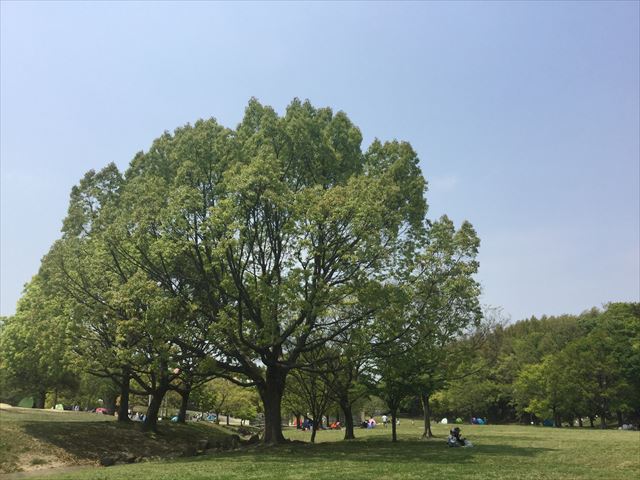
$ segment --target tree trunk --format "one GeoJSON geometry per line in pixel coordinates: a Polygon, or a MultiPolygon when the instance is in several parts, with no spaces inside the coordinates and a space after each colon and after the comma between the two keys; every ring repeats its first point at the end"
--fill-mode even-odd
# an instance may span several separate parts
{"type": "Polygon", "coordinates": [[[318,429],[318,422],[315,418],[312,422],[312,430],[310,442],[313,443],[315,443],[316,434],[318,429]]]}
{"type": "Polygon", "coordinates": [[[582,416],[578,416],[578,423],[580,428],[584,427],[583,426],[582,416]]]}
{"type": "Polygon", "coordinates": [[[148,407],[143,426],[143,431],[148,431],[157,432],[157,428],[158,414],[162,405],[162,401],[168,389],[169,388],[163,388],[155,391],[152,395],[151,401],[148,407]]]}
{"type": "Polygon", "coordinates": [[[600,427],[601,429],[605,429],[607,428],[606,417],[604,413],[603,413],[600,418],[600,427]]]}
{"type": "Polygon", "coordinates": [[[228,412],[226,415],[226,425],[229,426],[230,424],[230,416],[228,412]]]}
{"type": "Polygon", "coordinates": [[[46,391],[39,391],[36,396],[34,402],[35,409],[36,408],[40,409],[44,409],[45,407],[46,395],[46,391]]]}
{"type": "Polygon", "coordinates": [[[621,411],[619,410],[617,410],[616,413],[618,423],[618,427],[622,427],[623,423],[623,416],[621,411]]]}
{"type": "Polygon", "coordinates": [[[129,422],[130,420],[128,415],[129,413],[130,380],[130,375],[127,367],[122,368],[122,375],[120,389],[120,402],[118,410],[118,422],[129,422]]]}
{"type": "Polygon", "coordinates": [[[594,428],[594,417],[590,415],[591,416],[588,416],[590,423],[590,428],[594,428]]]}
{"type": "Polygon", "coordinates": [[[178,417],[177,421],[184,424],[186,421],[186,417],[189,397],[191,392],[190,388],[186,388],[186,389],[179,392],[181,399],[181,403],[180,408],[178,413],[178,417]]]}
{"type": "Polygon", "coordinates": [[[151,395],[151,398],[143,426],[143,431],[148,431],[157,432],[157,428],[158,414],[162,405],[162,402],[170,386],[166,363],[161,362],[159,370],[159,378],[156,383],[154,382],[155,389],[150,391],[151,395]]]}
{"type": "Polygon", "coordinates": [[[424,430],[421,438],[433,438],[433,434],[431,429],[430,414],[429,394],[423,392],[421,395],[421,402],[423,407],[424,423],[424,430]]]}
{"type": "Polygon", "coordinates": [[[115,412],[116,408],[116,402],[117,394],[115,393],[110,393],[107,395],[105,395],[103,403],[103,407],[107,409],[110,412],[115,412]]]}
{"type": "Polygon", "coordinates": [[[561,427],[561,423],[559,414],[557,413],[555,408],[552,409],[552,410],[554,422],[554,426],[557,428],[559,428],[561,427]]]}
{"type": "Polygon", "coordinates": [[[342,410],[345,417],[344,426],[345,424],[345,433],[344,440],[351,440],[355,439],[353,418],[351,406],[348,401],[340,401],[340,406],[342,410]]]}
{"type": "Polygon", "coordinates": [[[281,407],[281,403],[284,390],[287,371],[281,367],[273,366],[268,366],[266,372],[266,381],[259,386],[259,393],[263,402],[265,422],[264,439],[264,444],[273,444],[284,443],[285,439],[282,432],[281,407]]]}
{"type": "Polygon", "coordinates": [[[608,410],[608,403],[609,403],[606,398],[603,398],[601,404],[601,424],[600,428],[602,429],[606,429],[607,427],[606,414],[608,410]]]}
{"type": "Polygon", "coordinates": [[[220,413],[218,412],[216,412],[216,420],[215,422],[218,426],[220,423],[220,413]]]}
{"type": "Polygon", "coordinates": [[[296,421],[296,427],[297,429],[301,429],[302,428],[301,421],[301,415],[300,413],[296,413],[295,415],[296,421]]]}
{"type": "Polygon", "coordinates": [[[392,430],[392,442],[397,442],[396,422],[396,419],[397,409],[393,409],[391,412],[392,430]]]}

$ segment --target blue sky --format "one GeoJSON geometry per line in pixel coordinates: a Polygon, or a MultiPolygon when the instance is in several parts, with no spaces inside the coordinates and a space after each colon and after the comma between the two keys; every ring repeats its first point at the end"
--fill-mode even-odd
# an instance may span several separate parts
{"type": "Polygon", "coordinates": [[[365,147],[374,138],[407,140],[417,149],[429,187],[430,218],[446,213],[456,221],[471,220],[481,237],[480,272],[484,303],[501,307],[514,321],[532,315],[574,313],[611,301],[638,301],[640,294],[640,79],[639,2],[341,3],[35,3],[1,2],[0,87],[0,149],[1,169],[0,216],[1,314],[12,314],[23,286],[37,271],[41,258],[59,235],[71,188],[88,169],[98,169],[113,161],[121,168],[164,131],[211,115],[230,128],[237,124],[251,95],[281,112],[294,96],[347,113],[362,130],[365,147]]]}

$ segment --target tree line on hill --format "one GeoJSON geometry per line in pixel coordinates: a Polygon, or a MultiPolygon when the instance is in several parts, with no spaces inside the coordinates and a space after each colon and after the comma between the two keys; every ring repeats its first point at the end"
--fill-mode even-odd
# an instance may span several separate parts
{"type": "Polygon", "coordinates": [[[353,438],[352,407],[372,382],[394,415],[409,391],[429,396],[442,384],[441,365],[454,362],[453,343],[480,326],[479,285],[475,279],[479,241],[468,221],[456,228],[450,219],[428,220],[424,180],[416,154],[407,142],[375,140],[364,152],[361,148],[362,135],[345,114],[294,99],[282,117],[252,98],[237,129],[224,128],[212,118],[184,126],[155,140],[148,151],[137,153],[124,173],[112,163],[98,172],[89,171],[73,190],[61,235],[42,260],[40,270],[25,289],[14,316],[4,319],[0,338],[0,374],[3,388],[33,392],[37,407],[43,407],[48,394],[98,380],[107,395],[117,391],[119,421],[127,421],[131,398],[149,398],[144,428],[154,431],[165,396],[180,396],[181,418],[193,396],[218,378],[257,391],[264,420],[264,443],[282,443],[282,404],[287,386],[299,385],[296,396],[313,400],[306,412],[319,412],[323,407],[322,395],[333,399],[344,412],[347,438],[353,438]]]}
{"type": "Polygon", "coordinates": [[[545,420],[560,428],[561,424],[582,426],[583,418],[593,427],[596,422],[604,429],[609,423],[621,426],[625,423],[640,424],[640,303],[610,303],[602,310],[594,308],[579,315],[566,315],[554,317],[531,318],[506,326],[497,326],[488,336],[486,342],[469,361],[458,365],[458,372],[452,375],[460,378],[438,393],[434,399],[435,408],[443,417],[448,414],[484,416],[495,422],[541,423],[545,420]],[[480,372],[474,375],[465,375],[470,371],[480,372]]]}

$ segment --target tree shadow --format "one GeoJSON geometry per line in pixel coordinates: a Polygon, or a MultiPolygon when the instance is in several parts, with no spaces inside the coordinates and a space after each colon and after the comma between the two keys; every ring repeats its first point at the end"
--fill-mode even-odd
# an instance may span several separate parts
{"type": "Polygon", "coordinates": [[[142,432],[140,423],[131,423],[125,424],[111,421],[107,422],[77,422],[69,423],[36,421],[23,423],[22,427],[27,434],[42,442],[62,449],[78,459],[94,461],[105,455],[117,453],[124,453],[144,457],[173,457],[182,455],[187,447],[194,444],[198,439],[207,439],[214,441],[226,435],[216,429],[196,426],[172,425],[160,425],[158,434],[142,432]]]}
{"type": "Polygon", "coordinates": [[[471,448],[479,454],[486,455],[507,456],[511,456],[534,457],[542,453],[554,451],[557,451],[557,449],[541,447],[519,447],[502,444],[478,444],[471,448]]]}
{"type": "MultiPolygon", "coordinates": [[[[216,457],[247,459],[258,462],[262,461],[290,463],[294,459],[303,459],[304,463],[327,462],[328,459],[371,464],[381,463],[398,465],[404,463],[411,464],[420,463],[443,464],[455,463],[459,464],[472,462],[475,456],[488,456],[534,457],[554,449],[531,447],[521,447],[499,444],[481,445],[468,448],[451,448],[443,441],[430,441],[404,440],[393,443],[389,441],[371,440],[343,441],[314,444],[294,443],[268,447],[261,446],[237,451],[214,453],[216,457]]],[[[212,456],[204,456],[180,461],[194,462],[210,461],[212,456]]]]}
{"type": "MultiPolygon", "coordinates": [[[[402,439],[395,443],[386,438],[373,438],[369,437],[351,441],[341,441],[313,444],[301,442],[288,442],[282,445],[273,446],[255,445],[231,451],[210,451],[206,455],[180,459],[180,462],[198,462],[209,461],[213,458],[223,458],[232,460],[289,464],[293,462],[304,466],[342,460],[359,464],[389,464],[394,465],[407,464],[466,464],[474,461],[475,457],[497,456],[506,457],[534,457],[555,449],[535,447],[523,447],[506,444],[477,444],[470,448],[450,448],[444,439],[418,440],[408,440],[402,439]]],[[[217,430],[196,425],[160,425],[158,435],[141,432],[140,424],[121,424],[117,422],[78,422],[68,423],[35,421],[22,423],[25,432],[44,443],[58,447],[80,460],[95,461],[105,454],[124,453],[142,457],[171,458],[182,456],[186,448],[199,439],[207,438],[213,442],[227,434],[217,430]]]]}

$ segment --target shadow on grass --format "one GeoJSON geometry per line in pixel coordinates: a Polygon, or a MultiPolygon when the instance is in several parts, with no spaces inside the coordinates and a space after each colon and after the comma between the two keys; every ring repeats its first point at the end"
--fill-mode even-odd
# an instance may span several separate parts
{"type": "Polygon", "coordinates": [[[181,456],[186,448],[201,439],[207,439],[215,441],[228,434],[218,429],[205,425],[160,425],[158,434],[142,432],[140,423],[96,422],[73,422],[67,423],[57,422],[38,421],[21,423],[25,433],[40,441],[60,448],[79,459],[88,460],[98,460],[101,456],[116,453],[129,453],[136,456],[153,457],[181,456]]]}
{"type": "Polygon", "coordinates": [[[444,441],[400,441],[396,443],[378,440],[343,441],[314,444],[293,443],[270,447],[261,446],[239,451],[217,453],[210,455],[181,460],[181,462],[197,462],[210,461],[215,458],[230,460],[276,463],[290,464],[297,461],[307,466],[316,462],[343,461],[371,464],[379,463],[392,464],[408,464],[421,463],[444,464],[455,463],[459,464],[472,462],[475,456],[485,456],[534,457],[552,450],[547,448],[523,447],[504,445],[482,445],[470,448],[449,448],[444,441]]]}
{"type": "Polygon", "coordinates": [[[533,457],[541,453],[555,451],[558,449],[535,447],[519,447],[501,444],[481,444],[473,447],[473,449],[479,454],[486,455],[509,456],[514,456],[533,457]]]}
{"type": "MultiPolygon", "coordinates": [[[[298,463],[302,465],[332,461],[344,461],[358,464],[412,464],[416,463],[433,464],[466,464],[474,461],[475,457],[499,456],[504,457],[534,457],[554,449],[547,448],[514,446],[509,444],[491,444],[477,443],[473,448],[449,448],[444,439],[421,440],[403,440],[393,443],[388,438],[371,437],[350,441],[340,441],[315,444],[294,442],[272,447],[259,445],[232,451],[215,451],[203,456],[179,459],[180,462],[206,462],[217,458],[229,461],[280,464],[298,463]]],[[[68,423],[36,421],[22,423],[25,433],[41,441],[60,448],[78,459],[96,461],[102,456],[117,453],[128,453],[136,456],[147,457],[173,458],[182,456],[186,448],[197,440],[207,438],[213,443],[229,433],[220,429],[200,424],[189,424],[185,425],[167,424],[160,425],[158,435],[141,432],[140,423],[122,424],[115,422],[72,422],[68,423]]]]}

